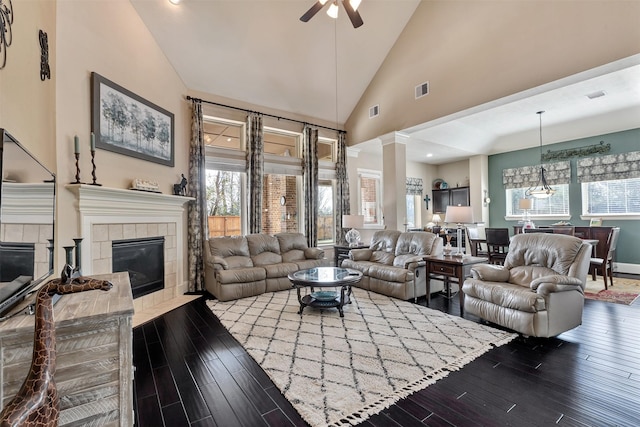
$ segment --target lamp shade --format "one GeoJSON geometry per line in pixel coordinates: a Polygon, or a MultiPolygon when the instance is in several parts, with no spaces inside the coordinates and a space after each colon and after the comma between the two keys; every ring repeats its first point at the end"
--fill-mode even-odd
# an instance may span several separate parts
{"type": "Polygon", "coordinates": [[[432,222],[436,223],[437,224],[442,221],[442,220],[439,214],[434,214],[432,217],[432,222]]]}
{"type": "Polygon", "coordinates": [[[362,228],[364,224],[364,216],[362,215],[343,215],[342,218],[342,227],[345,228],[362,228]]]}
{"type": "Polygon", "coordinates": [[[519,199],[519,209],[524,210],[529,210],[533,209],[533,199],[527,198],[522,198],[524,199],[519,199]]]}
{"type": "Polygon", "coordinates": [[[447,206],[446,210],[445,219],[445,223],[451,223],[466,224],[473,223],[474,221],[472,208],[469,206],[447,206]]]}

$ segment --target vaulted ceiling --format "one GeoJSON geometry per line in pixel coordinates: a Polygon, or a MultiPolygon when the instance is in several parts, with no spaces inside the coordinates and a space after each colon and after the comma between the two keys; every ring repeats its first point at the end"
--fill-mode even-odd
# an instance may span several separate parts
{"type": "MultiPolygon", "coordinates": [[[[355,30],[342,9],[336,21],[321,11],[305,24],[298,19],[316,0],[184,0],[177,6],[166,0],[130,0],[136,10],[189,89],[315,118],[340,126],[344,124],[419,4],[420,0],[363,0],[358,9],[365,23],[355,30]]],[[[424,163],[441,164],[479,154],[490,154],[530,147],[538,144],[538,111],[541,105],[553,107],[553,115],[543,116],[545,131],[554,142],[640,127],[640,54],[628,61],[600,68],[424,124],[396,130],[408,136],[407,157],[424,163]],[[592,99],[586,97],[603,90],[605,96],[592,99]]],[[[365,151],[380,151],[380,143],[374,140],[359,145],[365,151]]]]}

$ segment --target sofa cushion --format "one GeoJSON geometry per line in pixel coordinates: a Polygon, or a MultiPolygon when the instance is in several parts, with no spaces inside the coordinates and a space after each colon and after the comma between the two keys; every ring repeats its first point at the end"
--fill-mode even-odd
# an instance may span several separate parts
{"type": "Polygon", "coordinates": [[[296,263],[278,263],[271,265],[264,265],[263,267],[266,272],[266,278],[276,278],[287,277],[291,273],[298,271],[300,269],[296,263]]]}
{"type": "Polygon", "coordinates": [[[509,270],[509,277],[508,282],[519,285],[529,287],[530,283],[535,279],[542,277],[549,276],[554,276],[558,274],[555,271],[549,268],[541,266],[519,266],[513,268],[509,270]]]}
{"type": "Polygon", "coordinates": [[[279,243],[277,238],[273,236],[265,234],[252,234],[246,236],[251,257],[255,266],[261,266],[281,263],[283,260],[280,251],[279,243]]]}
{"type": "Polygon", "coordinates": [[[462,290],[467,295],[499,306],[521,311],[533,313],[546,309],[545,299],[540,295],[533,291],[527,286],[520,285],[502,282],[490,282],[469,278],[464,282],[462,290]]]}
{"type": "Polygon", "coordinates": [[[217,280],[222,284],[247,283],[263,280],[266,278],[266,272],[264,267],[248,267],[246,268],[223,270],[218,270],[216,273],[217,280]]]}
{"type": "Polygon", "coordinates": [[[243,236],[226,236],[224,237],[216,237],[208,239],[211,253],[214,256],[225,258],[232,256],[243,256],[248,257],[250,256],[248,244],[246,238],[243,236]]]}
{"type": "Polygon", "coordinates": [[[410,281],[414,279],[414,273],[407,269],[399,267],[388,266],[384,265],[375,265],[371,264],[368,269],[367,274],[369,277],[389,282],[395,282],[402,283],[410,281]]]}
{"type": "Polygon", "coordinates": [[[435,245],[435,240],[441,238],[435,234],[428,232],[403,232],[398,238],[395,250],[395,256],[408,255],[422,256],[431,254],[431,250],[435,245]]]}
{"type": "Polygon", "coordinates": [[[509,269],[516,266],[527,265],[537,265],[549,268],[553,270],[558,274],[567,275],[579,252],[583,244],[582,240],[576,237],[572,236],[557,234],[525,233],[515,235],[510,243],[509,250],[504,263],[504,266],[509,269]]]}
{"type": "Polygon", "coordinates": [[[224,259],[226,269],[231,269],[247,267],[254,267],[253,263],[249,255],[249,249],[247,241],[243,236],[233,236],[229,237],[215,237],[208,240],[211,254],[214,258],[217,257],[224,259]]]}

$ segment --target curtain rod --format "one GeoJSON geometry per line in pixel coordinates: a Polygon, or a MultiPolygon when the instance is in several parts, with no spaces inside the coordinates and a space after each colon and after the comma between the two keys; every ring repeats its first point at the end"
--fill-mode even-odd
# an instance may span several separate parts
{"type": "Polygon", "coordinates": [[[325,126],[315,124],[294,119],[274,115],[252,110],[242,108],[223,104],[211,101],[204,100],[199,98],[195,98],[187,95],[185,99],[190,100],[197,101],[226,108],[242,111],[249,113],[255,113],[280,120],[285,120],[306,125],[308,125],[333,131],[340,133],[346,133],[346,131],[325,126]]]}

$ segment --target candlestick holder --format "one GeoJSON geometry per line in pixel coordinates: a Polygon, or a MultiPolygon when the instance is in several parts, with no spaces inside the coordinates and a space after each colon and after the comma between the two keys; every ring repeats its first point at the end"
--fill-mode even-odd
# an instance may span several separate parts
{"type": "Polygon", "coordinates": [[[75,159],[75,165],[76,169],[75,182],[70,183],[72,184],[83,184],[80,180],[80,173],[79,160],[80,154],[78,153],[74,153],[75,159]]]}
{"type": "Polygon", "coordinates": [[[73,240],[75,244],[75,268],[79,273],[81,270],[81,243],[83,240],[83,238],[73,238],[73,240]]]}
{"type": "Polygon", "coordinates": [[[96,150],[91,150],[91,154],[92,174],[92,178],[93,182],[89,185],[99,186],[103,185],[98,183],[96,181],[96,174],[95,155],[96,150]]]}

